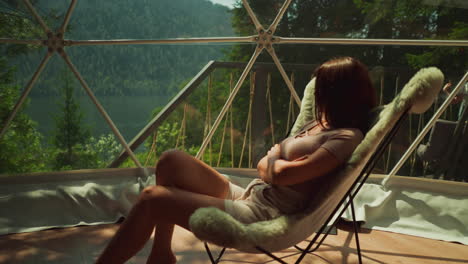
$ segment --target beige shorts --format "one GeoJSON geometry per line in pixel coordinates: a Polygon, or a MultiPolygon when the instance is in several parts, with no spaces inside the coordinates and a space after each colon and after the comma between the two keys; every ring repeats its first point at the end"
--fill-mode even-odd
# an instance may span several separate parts
{"type": "Polygon", "coordinates": [[[239,221],[246,224],[261,221],[273,219],[283,214],[291,214],[296,213],[304,209],[307,203],[307,198],[301,193],[295,191],[287,187],[270,185],[264,182],[260,179],[254,179],[245,189],[230,182],[230,192],[225,201],[225,211],[239,221]]]}

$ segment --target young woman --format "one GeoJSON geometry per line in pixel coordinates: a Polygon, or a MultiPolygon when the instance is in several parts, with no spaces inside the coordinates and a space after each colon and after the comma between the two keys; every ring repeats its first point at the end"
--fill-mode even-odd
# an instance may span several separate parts
{"type": "Polygon", "coordinates": [[[165,152],[160,158],[155,171],[157,185],[145,188],[124,222],[96,263],[123,263],[137,253],[145,244],[155,228],[153,247],[147,263],[175,263],[176,259],[171,249],[171,242],[174,225],[178,225],[189,230],[189,218],[196,209],[203,207],[216,207],[225,211],[240,221],[246,223],[271,219],[281,214],[296,213],[304,208],[327,178],[326,176],[341,166],[351,154],[366,133],[370,110],[376,106],[376,97],[366,67],[356,59],[347,57],[329,60],[316,69],[315,102],[315,112],[316,120],[309,123],[295,136],[287,138],[280,143],[273,146],[257,165],[259,178],[253,181],[244,189],[229,182],[228,179],[201,161],[183,152],[174,150],[165,152]]]}

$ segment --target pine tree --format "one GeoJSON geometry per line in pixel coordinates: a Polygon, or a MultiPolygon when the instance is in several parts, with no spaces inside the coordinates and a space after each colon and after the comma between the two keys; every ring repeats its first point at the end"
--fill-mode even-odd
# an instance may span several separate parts
{"type": "Polygon", "coordinates": [[[55,159],[55,169],[76,169],[83,165],[81,160],[85,151],[84,147],[87,141],[90,137],[90,129],[82,125],[83,121],[84,115],[80,108],[80,106],[77,102],[74,95],[75,88],[73,84],[73,79],[69,71],[64,71],[62,75],[61,82],[64,85],[60,87],[62,95],[62,101],[60,104],[60,113],[54,116],[55,122],[55,126],[54,135],[52,139],[53,144],[58,150],[55,159]]]}

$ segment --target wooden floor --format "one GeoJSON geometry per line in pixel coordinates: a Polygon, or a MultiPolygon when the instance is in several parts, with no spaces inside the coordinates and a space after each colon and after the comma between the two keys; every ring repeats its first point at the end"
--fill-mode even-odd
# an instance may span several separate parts
{"type": "MultiPolygon", "coordinates": [[[[54,263],[92,263],[118,227],[117,223],[108,225],[87,226],[59,229],[55,229],[37,232],[0,236],[0,263],[27,263],[36,264],[45,263],[49,264],[54,263]]],[[[361,230],[360,239],[363,258],[363,263],[384,263],[425,264],[458,263],[468,263],[468,246],[459,244],[373,230],[361,230]]],[[[358,263],[356,253],[353,233],[349,232],[350,228],[347,224],[341,224],[337,235],[332,235],[327,238],[323,246],[314,254],[309,254],[301,263],[333,264],[358,263]]],[[[209,263],[203,244],[189,232],[180,228],[176,228],[173,247],[179,263],[209,263]]],[[[272,263],[269,257],[255,254],[247,254],[233,250],[227,250],[221,263],[272,263]]],[[[278,253],[287,263],[294,263],[299,253],[293,247],[278,253]]],[[[144,249],[128,263],[144,263],[150,249],[149,242],[144,249]]],[[[218,252],[219,248],[213,247],[214,251],[218,252]]]]}

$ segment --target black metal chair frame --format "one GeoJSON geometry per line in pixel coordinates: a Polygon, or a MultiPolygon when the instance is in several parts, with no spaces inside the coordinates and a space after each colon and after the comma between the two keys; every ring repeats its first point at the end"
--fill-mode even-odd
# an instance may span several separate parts
{"type": "MultiPolygon", "coordinates": [[[[353,200],[365,182],[380,159],[395,135],[408,115],[408,110],[406,110],[399,118],[390,131],[386,134],[381,142],[361,171],[359,175],[322,226],[317,232],[306,248],[302,248],[296,245],[294,247],[299,250],[301,254],[295,263],[300,263],[306,254],[312,253],[318,249],[331,231],[337,224],[339,220],[349,205],[352,213],[354,231],[358,258],[360,264],[362,264],[362,258],[359,241],[358,230],[358,224],[356,220],[353,200]],[[328,225],[343,204],[345,204],[336,218],[332,225],[328,225]],[[322,233],[324,235],[313,249],[311,249],[313,245],[319,238],[322,233]]],[[[205,248],[212,264],[215,264],[219,262],[224,253],[226,248],[223,248],[215,260],[207,243],[205,242],[205,248]]],[[[285,261],[259,246],[256,247],[256,249],[272,258],[280,263],[287,264],[285,261]]]]}

